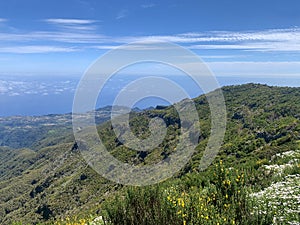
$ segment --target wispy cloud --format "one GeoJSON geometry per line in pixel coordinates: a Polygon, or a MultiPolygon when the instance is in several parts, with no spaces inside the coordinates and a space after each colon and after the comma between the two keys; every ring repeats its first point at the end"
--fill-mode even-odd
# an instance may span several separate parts
{"type": "Polygon", "coordinates": [[[257,42],[242,44],[238,43],[234,44],[227,44],[207,45],[194,45],[188,47],[191,49],[204,49],[225,50],[240,50],[247,51],[268,52],[276,51],[287,52],[296,52],[300,51],[300,42],[296,40],[289,42],[280,41],[274,42],[257,42]]]}
{"type": "Polygon", "coordinates": [[[77,19],[65,19],[57,18],[55,19],[46,19],[45,21],[50,23],[59,24],[91,24],[96,22],[95,20],[91,20],[77,19]]]}
{"type": "MultiPolygon", "coordinates": [[[[183,44],[195,44],[190,46],[195,49],[200,48],[223,49],[221,48],[232,49],[253,49],[257,48],[259,49],[263,47],[265,43],[279,47],[278,45],[284,43],[287,45],[299,45],[300,41],[300,29],[278,29],[280,30],[275,30],[244,32],[234,32],[218,31],[203,33],[192,33],[168,35],[162,36],[158,35],[150,36],[134,36],[112,37],[93,32],[87,32],[83,34],[67,30],[63,31],[38,31],[20,34],[8,33],[0,33],[0,40],[16,40],[14,41],[41,39],[52,39],[63,42],[75,42],[76,40],[80,43],[88,41],[92,41],[94,43],[93,39],[98,39],[98,43],[104,42],[119,43],[127,43],[137,41],[168,41],[183,44]]],[[[76,23],[72,22],[72,20],[66,20],[70,22],[65,22],[62,24],[87,24],[87,21],[83,21],[76,23]]]]}
{"type": "Polygon", "coordinates": [[[116,18],[117,20],[122,19],[128,16],[129,12],[127,9],[123,9],[117,14],[116,18]]]}
{"type": "Polygon", "coordinates": [[[97,26],[96,28],[95,23],[100,22],[95,20],[79,19],[69,19],[55,18],[51,18],[53,19],[49,19],[43,20],[46,22],[50,24],[52,24],[61,28],[65,29],[81,31],[89,31],[96,30],[97,26]]]}
{"type": "MultiPolygon", "coordinates": [[[[75,48],[79,47],[83,49],[96,47],[94,49],[113,49],[117,46],[123,44],[139,41],[151,42],[156,41],[167,41],[177,43],[194,50],[202,49],[223,50],[230,50],[254,52],[300,52],[300,28],[288,29],[279,29],[252,31],[242,31],[238,32],[224,31],[214,31],[199,33],[189,33],[169,35],[139,36],[126,36],[114,37],[101,34],[95,29],[94,25],[98,21],[91,20],[69,19],[48,19],[44,21],[57,27],[54,31],[49,30],[45,31],[34,31],[26,33],[16,32],[6,32],[0,33],[0,37],[1,45],[5,47],[7,52],[10,48],[15,54],[18,50],[9,47],[13,42],[17,46],[23,46],[23,49],[27,49],[29,45],[32,47],[37,43],[37,49],[40,49],[41,42],[48,46],[53,44],[53,49],[60,50],[56,46],[66,45],[70,45],[75,48]],[[8,47],[4,44],[8,42],[8,47]]],[[[126,15],[121,13],[119,19],[126,15]]],[[[70,46],[69,51],[73,50],[70,46]]]]}
{"type": "Polygon", "coordinates": [[[262,49],[257,45],[243,44],[217,44],[213,45],[207,44],[208,45],[203,44],[201,45],[192,45],[188,47],[191,49],[217,49],[221,50],[225,49],[234,50],[262,50],[265,49],[266,46],[262,49]]]}
{"type": "Polygon", "coordinates": [[[141,7],[144,8],[152,8],[156,6],[156,4],[152,3],[148,3],[150,4],[142,4],[141,7]]]}
{"type": "Polygon", "coordinates": [[[300,39],[300,31],[299,27],[294,29],[277,29],[258,31],[243,31],[239,32],[223,31],[214,31],[203,33],[187,33],[181,34],[174,36],[161,36],[161,38],[174,38],[176,41],[181,42],[191,43],[200,42],[239,42],[262,41],[285,41],[290,40],[300,39]]]}
{"type": "Polygon", "coordinates": [[[7,22],[8,20],[4,18],[0,18],[0,23],[7,22]]]}
{"type": "Polygon", "coordinates": [[[35,45],[33,46],[16,46],[4,47],[0,47],[0,53],[11,53],[24,54],[41,53],[60,52],[73,52],[77,50],[74,48],[63,47],[57,46],[39,46],[35,45]]]}
{"type": "Polygon", "coordinates": [[[0,78],[0,95],[16,96],[33,95],[37,94],[39,95],[60,94],[69,92],[73,93],[76,87],[77,83],[76,81],[63,82],[54,80],[50,82],[36,81],[19,81],[1,80],[0,78]]]}
{"type": "Polygon", "coordinates": [[[103,50],[110,50],[114,49],[118,47],[118,45],[93,45],[95,46],[91,46],[88,48],[103,50]]]}
{"type": "Polygon", "coordinates": [[[188,33],[175,35],[165,36],[156,36],[134,37],[125,37],[123,41],[134,41],[138,40],[145,41],[150,40],[155,41],[168,41],[177,43],[182,44],[193,44],[186,47],[193,49],[229,49],[259,51],[300,51],[300,31],[299,27],[294,29],[277,29],[258,31],[231,32],[227,31],[215,31],[203,33],[188,33]]]}
{"type": "Polygon", "coordinates": [[[21,33],[0,33],[0,41],[15,42],[21,44],[25,42],[36,42],[43,41],[47,42],[52,41],[50,42],[70,43],[77,44],[84,43],[88,44],[89,43],[103,43],[107,42],[109,38],[105,36],[99,34],[86,32],[82,33],[73,31],[35,31],[37,32],[21,33]]]}

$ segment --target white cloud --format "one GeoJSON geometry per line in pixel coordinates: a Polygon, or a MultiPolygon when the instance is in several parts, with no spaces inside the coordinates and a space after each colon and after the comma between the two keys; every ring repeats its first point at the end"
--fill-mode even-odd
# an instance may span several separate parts
{"type": "Polygon", "coordinates": [[[294,28],[292,29],[274,29],[258,31],[242,31],[238,32],[224,31],[213,31],[205,33],[188,33],[180,34],[180,36],[191,42],[209,42],[213,41],[224,42],[232,42],[255,41],[284,41],[298,39],[300,38],[300,28],[294,28]]]}
{"type": "Polygon", "coordinates": [[[152,3],[148,3],[150,4],[142,4],[141,7],[144,8],[152,8],[156,6],[156,4],[152,3]]]}
{"type": "Polygon", "coordinates": [[[227,49],[259,51],[300,51],[300,31],[299,27],[294,29],[278,29],[259,31],[232,32],[226,31],[215,31],[204,33],[189,33],[173,35],[155,36],[129,36],[123,37],[111,38],[112,41],[116,43],[128,43],[138,41],[168,41],[180,44],[193,44],[187,47],[191,49],[227,49]]]}
{"type": "MultiPolygon", "coordinates": [[[[117,45],[140,41],[150,42],[157,41],[167,41],[177,43],[191,49],[235,50],[244,51],[269,52],[300,52],[300,28],[288,29],[280,29],[253,31],[242,31],[238,32],[224,31],[215,31],[200,33],[189,33],[170,35],[138,36],[127,36],[113,37],[104,35],[97,33],[94,24],[98,21],[90,20],[68,19],[47,19],[46,22],[56,25],[58,29],[53,31],[34,31],[26,33],[0,33],[0,40],[7,51],[12,48],[4,46],[7,41],[11,46],[11,42],[16,42],[16,46],[23,46],[26,50],[28,43],[32,46],[38,41],[37,49],[42,41],[49,45],[53,44],[53,51],[74,51],[74,49],[57,47],[64,43],[73,44],[79,44],[80,48],[84,49],[96,47],[94,49],[115,49],[117,45]]],[[[126,9],[119,13],[118,18],[120,19],[128,13],[126,9]]],[[[13,50],[15,53],[17,50],[13,50]]]]}
{"type": "Polygon", "coordinates": [[[6,88],[3,84],[2,86],[0,81],[0,94],[6,93],[8,91],[7,86],[6,88]]]}
{"type": "Polygon", "coordinates": [[[21,44],[25,42],[46,41],[48,42],[51,41],[66,43],[103,43],[108,41],[110,39],[107,37],[102,35],[91,33],[83,33],[67,31],[57,32],[58,31],[52,32],[48,31],[46,32],[42,31],[38,31],[36,32],[32,32],[19,34],[9,33],[0,33],[0,41],[2,41],[13,42],[11,41],[17,42],[21,44]]]}
{"type": "Polygon", "coordinates": [[[35,46],[16,46],[4,47],[0,47],[0,53],[12,53],[23,54],[38,53],[42,53],[59,52],[73,52],[77,50],[73,48],[60,47],[58,46],[39,46],[33,45],[35,46]]]}
{"type": "Polygon", "coordinates": [[[19,95],[30,95],[35,94],[44,95],[59,94],[67,92],[72,92],[76,89],[77,82],[73,82],[69,83],[53,81],[54,82],[47,81],[46,83],[41,81],[8,81],[0,80],[0,95],[18,96],[19,95]],[[44,88],[39,88],[42,87],[44,88]]]}
{"type": "Polygon", "coordinates": [[[55,18],[51,18],[53,19],[49,19],[43,20],[46,22],[50,24],[52,24],[64,30],[73,30],[77,32],[84,32],[95,31],[97,28],[97,26],[95,26],[95,23],[100,22],[95,20],[77,19],[67,19],[55,18]]]}
{"type": "Polygon", "coordinates": [[[117,14],[116,18],[117,20],[122,19],[128,16],[129,11],[125,9],[122,10],[117,14]]]}
{"type": "Polygon", "coordinates": [[[238,44],[223,44],[207,45],[204,44],[200,45],[193,45],[188,47],[191,49],[222,49],[239,50],[256,49],[257,51],[258,47],[254,45],[250,46],[252,45],[238,44]]]}
{"type": "MultiPolygon", "coordinates": [[[[279,44],[283,43],[290,44],[299,44],[300,40],[300,29],[280,29],[276,30],[245,32],[235,32],[217,31],[205,33],[191,33],[160,36],[159,35],[153,36],[135,36],[111,37],[92,32],[81,33],[69,31],[62,32],[54,31],[38,31],[20,34],[8,33],[0,33],[0,40],[10,40],[14,41],[31,40],[40,40],[42,39],[47,40],[52,39],[63,42],[76,42],[80,43],[89,41],[110,43],[127,43],[137,41],[168,41],[177,43],[196,44],[191,47],[196,48],[203,48],[206,46],[213,49],[222,48],[230,49],[231,48],[254,48],[257,44],[260,48],[264,43],[273,44],[279,44]],[[221,44],[208,44],[211,43],[219,43],[221,44]],[[238,45],[241,47],[233,47],[238,45]]],[[[62,24],[78,24],[71,20],[66,20],[70,22],[62,24]]],[[[77,22],[83,24],[88,23],[88,21],[80,21],[77,22]]],[[[62,19],[54,19],[59,21],[62,19]]]]}
{"type": "Polygon", "coordinates": [[[4,18],[0,18],[0,23],[7,22],[8,20],[4,18]]]}
{"type": "Polygon", "coordinates": [[[49,19],[43,20],[49,23],[58,24],[75,24],[79,25],[92,24],[98,21],[92,20],[76,19],[67,19],[55,18],[53,19],[49,19]]]}
{"type": "Polygon", "coordinates": [[[94,46],[90,46],[90,48],[97,49],[106,50],[110,50],[114,49],[118,47],[118,45],[96,45],[94,46]]]}
{"type": "Polygon", "coordinates": [[[187,40],[192,42],[198,40],[203,43],[190,46],[191,49],[228,49],[232,50],[234,49],[238,50],[259,51],[300,51],[300,31],[299,27],[294,29],[277,29],[261,31],[241,32],[211,32],[213,36],[209,37],[206,37],[201,34],[193,33],[182,34],[180,35],[188,38],[184,40],[187,40]],[[208,42],[213,42],[216,44],[205,44],[208,42]]]}
{"type": "Polygon", "coordinates": [[[17,92],[13,92],[8,95],[10,96],[20,96],[21,94],[17,92]]]}

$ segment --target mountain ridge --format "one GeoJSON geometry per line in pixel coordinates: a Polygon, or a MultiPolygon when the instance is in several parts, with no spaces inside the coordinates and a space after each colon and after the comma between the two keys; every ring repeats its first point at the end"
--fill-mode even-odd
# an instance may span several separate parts
{"type": "MultiPolygon", "coordinates": [[[[102,202],[123,188],[121,184],[116,184],[103,178],[94,171],[83,159],[70,130],[65,133],[64,129],[60,137],[45,138],[43,143],[35,144],[33,149],[23,148],[16,150],[5,147],[0,147],[1,172],[0,191],[0,223],[7,223],[20,220],[24,222],[33,224],[43,221],[49,221],[71,215],[86,212],[97,214],[101,211],[102,202]]],[[[295,103],[300,101],[300,88],[274,87],[258,84],[247,84],[222,87],[227,109],[227,128],[224,141],[216,160],[225,160],[229,165],[239,164],[243,165],[253,161],[264,160],[269,160],[272,156],[283,152],[300,149],[300,127],[299,123],[300,106],[295,103]]],[[[136,152],[126,148],[120,144],[114,134],[109,119],[98,126],[99,135],[110,153],[120,161],[135,165],[149,165],[164,159],[173,152],[178,140],[180,121],[173,106],[169,106],[131,113],[130,122],[133,132],[141,138],[146,138],[149,134],[148,123],[149,119],[158,116],[166,122],[168,130],[167,136],[162,144],[151,152],[136,152]]],[[[201,130],[200,142],[195,153],[189,162],[180,172],[175,174],[175,178],[185,177],[188,173],[197,173],[202,155],[210,133],[210,125],[209,106],[204,94],[194,99],[199,115],[201,130]]],[[[260,168],[263,164],[256,167],[260,168]]]]}

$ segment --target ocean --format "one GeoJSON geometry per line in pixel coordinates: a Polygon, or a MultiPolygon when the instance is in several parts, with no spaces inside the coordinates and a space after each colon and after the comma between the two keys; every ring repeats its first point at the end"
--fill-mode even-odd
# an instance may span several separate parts
{"type": "MultiPolygon", "coordinates": [[[[0,76],[0,116],[5,116],[24,115],[31,116],[36,115],[59,114],[68,113],[72,112],[73,98],[80,78],[75,76],[61,77],[56,76],[40,77],[36,76],[24,77],[16,77],[0,76]]],[[[300,87],[300,77],[252,77],[223,77],[219,76],[217,80],[221,86],[242,84],[249,83],[259,83],[274,86],[283,86],[300,87]]],[[[96,108],[112,105],[117,94],[128,84],[139,77],[131,75],[122,75],[122,77],[118,76],[109,80],[105,85],[99,96],[96,106],[96,108]]],[[[188,93],[191,98],[201,95],[203,92],[189,77],[183,76],[167,76],[167,78],[178,84],[188,93]]],[[[167,105],[171,103],[157,97],[148,97],[137,102],[134,106],[141,108],[155,107],[157,105],[167,105]]],[[[165,90],[167,93],[169,90],[165,90]]]]}

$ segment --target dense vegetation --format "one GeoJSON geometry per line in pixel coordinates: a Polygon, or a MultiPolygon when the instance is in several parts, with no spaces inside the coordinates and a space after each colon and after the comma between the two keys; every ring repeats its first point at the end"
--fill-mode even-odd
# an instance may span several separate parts
{"type": "MultiPolygon", "coordinates": [[[[30,148],[34,150],[37,150],[44,147],[57,144],[63,140],[65,135],[69,134],[72,130],[72,114],[71,113],[67,114],[51,114],[43,116],[22,116],[0,117],[0,146],[8,146],[12,148],[30,148]],[[61,139],[57,138],[61,136],[61,139]]],[[[108,106],[89,113],[91,114],[95,114],[95,121],[99,124],[110,119],[111,115],[112,108],[108,106]]],[[[115,107],[114,115],[122,111],[124,107],[115,107]]]]}
{"type": "MultiPolygon", "coordinates": [[[[106,180],[91,169],[82,158],[71,134],[60,137],[53,136],[40,145],[36,144],[34,152],[30,148],[16,149],[1,146],[0,163],[0,221],[4,224],[14,223],[33,224],[41,223],[72,224],[184,224],[298,224],[300,209],[299,191],[300,177],[300,103],[300,88],[277,87],[255,84],[223,87],[223,93],[226,101],[227,113],[227,127],[224,143],[214,163],[205,171],[199,171],[199,164],[210,133],[210,121],[209,108],[205,95],[194,99],[199,115],[201,130],[200,141],[195,153],[187,165],[172,178],[160,184],[146,187],[126,187],[106,180]],[[47,141],[54,143],[47,145],[47,141]]],[[[161,145],[152,151],[146,152],[131,151],[119,143],[112,130],[110,122],[103,123],[98,128],[99,133],[107,148],[118,160],[137,165],[146,165],[160,161],[171,155],[178,140],[180,121],[174,107],[170,106],[132,113],[130,123],[133,132],[142,139],[149,135],[148,124],[149,119],[157,116],[164,119],[168,127],[167,136],[161,145]]]]}

